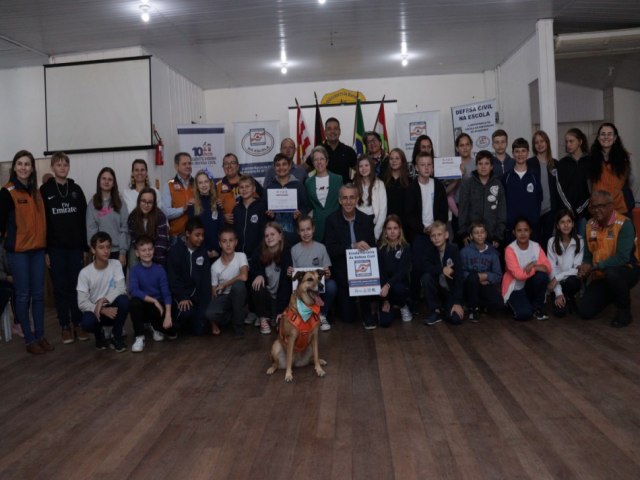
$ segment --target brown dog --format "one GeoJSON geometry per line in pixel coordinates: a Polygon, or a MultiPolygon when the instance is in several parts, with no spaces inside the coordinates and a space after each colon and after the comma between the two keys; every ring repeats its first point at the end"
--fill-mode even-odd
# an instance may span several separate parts
{"type": "Polygon", "coordinates": [[[299,281],[296,290],[292,293],[289,305],[280,318],[278,339],[274,341],[271,350],[272,365],[267,371],[267,375],[271,375],[278,369],[286,369],[284,381],[289,382],[293,381],[292,366],[300,367],[308,365],[313,361],[316,374],[321,378],[326,374],[322,367],[327,363],[319,358],[318,347],[318,335],[320,322],[319,315],[320,308],[323,304],[318,291],[318,286],[325,270],[320,269],[312,271],[298,271],[292,279],[299,281]],[[313,313],[305,320],[298,310],[298,301],[303,302],[313,313]]]}

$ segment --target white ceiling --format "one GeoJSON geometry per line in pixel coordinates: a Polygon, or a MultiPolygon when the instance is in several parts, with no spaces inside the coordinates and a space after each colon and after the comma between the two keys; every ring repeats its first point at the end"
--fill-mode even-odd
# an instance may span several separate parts
{"type": "MultiPolygon", "coordinates": [[[[296,82],[416,75],[477,72],[494,68],[534,32],[536,19],[553,17],[556,32],[565,33],[640,26],[640,0],[551,0],[545,1],[511,0],[328,0],[322,6],[315,0],[151,0],[151,21],[146,25],[140,20],[137,0],[0,0],[0,69],[48,63],[48,56],[140,45],[204,89],[296,82]],[[400,64],[400,45],[403,38],[407,40],[410,64],[403,68],[400,64]],[[281,75],[279,65],[281,46],[286,48],[289,64],[288,75],[281,75]]],[[[627,68],[638,83],[636,56],[627,68]]],[[[576,77],[574,65],[565,69],[576,77]]],[[[559,80],[565,70],[559,63],[559,80]]]]}

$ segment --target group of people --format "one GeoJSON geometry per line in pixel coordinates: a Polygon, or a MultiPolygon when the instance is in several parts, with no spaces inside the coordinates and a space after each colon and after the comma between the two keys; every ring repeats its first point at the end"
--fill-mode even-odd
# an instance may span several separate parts
{"type": "Polygon", "coordinates": [[[461,180],[442,181],[434,177],[434,154],[432,140],[424,134],[416,140],[410,164],[402,148],[384,152],[378,133],[366,133],[367,153],[358,158],[355,151],[340,141],[340,122],[332,117],[325,122],[326,142],[314,148],[303,166],[292,163],[296,148],[292,139],[284,139],[261,186],[253,177],[241,174],[238,159],[232,152],[223,157],[224,177],[216,181],[206,168],[193,175],[190,154],[183,152],[174,155],[175,176],[158,192],[150,186],[146,161],[134,160],[128,185],[120,191],[114,170],[106,166],[98,173],[95,194],[87,201],[81,188],[69,178],[70,160],[63,152],[51,156],[52,177],[38,189],[34,155],[22,150],[13,157],[10,180],[0,191],[0,233],[4,239],[0,259],[0,310],[13,299],[15,317],[30,353],[41,354],[54,349],[44,336],[44,266],[52,276],[56,311],[64,344],[87,340],[93,332],[98,349],[128,350],[123,339],[125,321],[130,314],[134,337],[131,351],[142,352],[148,331],[155,341],[177,338],[179,332],[219,335],[227,325],[236,337],[242,337],[247,324],[258,326],[263,334],[270,334],[290,300],[294,269],[311,268],[324,270],[323,303],[320,313],[321,331],[330,330],[333,311],[345,323],[361,317],[365,329],[390,326],[397,315],[406,322],[425,307],[424,324],[477,322],[483,312],[494,313],[508,305],[516,320],[546,319],[545,302],[550,295],[556,317],[574,311],[589,319],[613,302],[617,309],[611,325],[621,327],[631,323],[630,291],[640,276],[634,227],[629,217],[633,204],[630,159],[613,124],[604,123],[589,150],[585,134],[574,128],[565,134],[567,157],[555,161],[547,133],[538,130],[532,137],[532,157],[527,140],[518,137],[512,144],[512,157],[507,153],[508,133],[498,129],[492,136],[494,153],[482,149],[472,158],[472,138],[464,132],[454,141],[461,160],[461,180]],[[379,295],[350,297],[345,250],[377,249],[381,289],[379,295]],[[293,212],[271,211],[266,197],[270,189],[294,189],[298,207],[293,212]],[[85,266],[85,254],[90,252],[93,260],[85,266]]]}

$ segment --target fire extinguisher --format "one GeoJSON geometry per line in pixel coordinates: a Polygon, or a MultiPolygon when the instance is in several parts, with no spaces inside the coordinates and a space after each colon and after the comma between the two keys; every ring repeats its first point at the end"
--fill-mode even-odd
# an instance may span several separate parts
{"type": "Polygon", "coordinates": [[[155,165],[160,166],[164,165],[164,157],[163,159],[164,151],[164,145],[162,139],[157,131],[153,126],[153,132],[157,142],[155,146],[155,165]]]}

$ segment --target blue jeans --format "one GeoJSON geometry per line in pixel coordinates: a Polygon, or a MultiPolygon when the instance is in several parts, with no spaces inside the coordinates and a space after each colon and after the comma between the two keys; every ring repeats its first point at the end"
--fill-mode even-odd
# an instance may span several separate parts
{"type": "Polygon", "coordinates": [[[20,253],[6,252],[14,279],[16,306],[16,316],[23,330],[25,341],[27,345],[44,338],[44,273],[45,269],[44,248],[20,253]],[[31,305],[31,313],[34,324],[34,332],[31,328],[29,314],[29,305],[31,305]]]}
{"type": "Polygon", "coordinates": [[[325,279],[325,292],[321,296],[325,304],[321,307],[321,314],[327,316],[335,300],[338,290],[337,284],[334,279],[325,279]]]}
{"type": "Polygon", "coordinates": [[[80,270],[83,268],[83,254],[82,250],[75,250],[59,248],[48,248],[48,253],[50,261],[50,272],[53,285],[55,306],[58,319],[61,328],[66,329],[70,328],[71,323],[75,326],[79,325],[82,315],[78,307],[77,296],[77,282],[80,270]]]}
{"type": "MultiPolygon", "coordinates": [[[[386,298],[379,300],[380,308],[386,299],[390,304],[392,306],[404,307],[409,300],[409,287],[406,281],[401,281],[391,285],[386,298]]],[[[385,312],[381,310],[379,312],[379,322],[381,327],[386,327],[390,326],[393,320],[393,311],[385,312]]]]}
{"type": "Polygon", "coordinates": [[[127,295],[120,295],[109,305],[118,308],[115,319],[111,319],[102,314],[99,320],[93,312],[85,311],[82,315],[81,327],[85,332],[94,333],[104,325],[113,326],[113,337],[120,340],[122,337],[123,326],[129,311],[129,299],[127,295]]]}

